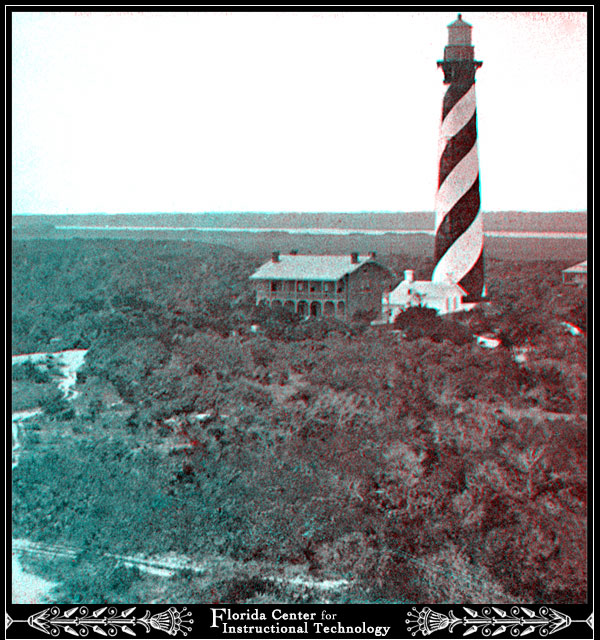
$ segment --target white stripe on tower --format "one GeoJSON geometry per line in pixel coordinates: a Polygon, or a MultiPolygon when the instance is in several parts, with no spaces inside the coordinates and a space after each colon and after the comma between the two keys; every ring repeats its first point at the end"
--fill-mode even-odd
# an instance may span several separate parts
{"type": "Polygon", "coordinates": [[[440,186],[436,195],[436,220],[435,225],[436,233],[446,217],[464,195],[473,186],[479,175],[477,145],[476,142],[469,151],[460,161],[440,186]]]}
{"type": "MultiPolygon", "coordinates": [[[[482,217],[480,213],[475,218],[472,223],[465,232],[461,234],[453,244],[450,250],[445,253],[436,266],[436,271],[441,274],[447,274],[449,280],[453,282],[460,282],[462,278],[474,268],[481,253],[483,242],[482,243],[483,231],[482,217]]],[[[439,278],[437,281],[445,279],[439,278]]],[[[435,277],[431,280],[436,281],[435,277]]]]}
{"type": "Polygon", "coordinates": [[[449,42],[444,53],[444,61],[437,64],[443,67],[445,75],[444,82],[449,85],[444,97],[439,145],[439,179],[436,197],[435,246],[435,266],[432,276],[433,281],[458,283],[466,290],[469,299],[479,299],[483,293],[483,228],[480,208],[475,89],[475,71],[482,64],[473,60],[473,48],[471,44],[471,27],[460,18],[449,26],[449,42]]]}
{"type": "Polygon", "coordinates": [[[463,129],[475,113],[476,108],[475,89],[474,83],[469,90],[456,104],[442,122],[440,132],[440,142],[443,142],[444,149],[449,140],[453,137],[462,129],[463,129]]]}

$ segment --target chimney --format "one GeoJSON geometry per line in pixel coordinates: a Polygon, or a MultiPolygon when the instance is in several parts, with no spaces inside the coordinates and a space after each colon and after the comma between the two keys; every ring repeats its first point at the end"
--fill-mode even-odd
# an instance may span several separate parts
{"type": "Polygon", "coordinates": [[[409,282],[409,283],[414,281],[414,270],[405,270],[404,273],[404,278],[405,282],[409,282]]]}
{"type": "Polygon", "coordinates": [[[377,253],[376,251],[373,251],[369,252],[369,258],[372,259],[376,259],[377,255],[377,253]]]}
{"type": "Polygon", "coordinates": [[[278,251],[273,251],[272,254],[272,262],[274,262],[275,263],[280,261],[280,252],[278,251]]]}
{"type": "Polygon", "coordinates": [[[351,263],[353,264],[357,264],[359,261],[357,252],[353,252],[350,254],[351,258],[351,263]]]}
{"type": "Polygon", "coordinates": [[[296,255],[298,254],[298,250],[297,249],[293,249],[291,250],[290,251],[290,255],[296,255]]]}

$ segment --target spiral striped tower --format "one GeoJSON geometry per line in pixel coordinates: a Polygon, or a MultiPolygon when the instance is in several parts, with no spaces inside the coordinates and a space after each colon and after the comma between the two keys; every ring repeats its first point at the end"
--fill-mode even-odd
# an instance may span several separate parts
{"type": "Polygon", "coordinates": [[[484,280],[483,235],[482,215],[480,211],[479,167],[478,162],[475,87],[475,72],[483,63],[474,60],[474,48],[471,44],[471,26],[462,20],[460,13],[457,20],[448,26],[448,44],[444,50],[444,60],[437,63],[444,71],[444,84],[449,85],[444,97],[441,122],[439,152],[439,177],[435,208],[436,212],[435,231],[435,266],[431,281],[458,283],[467,293],[466,302],[479,300],[485,295],[484,280]]]}

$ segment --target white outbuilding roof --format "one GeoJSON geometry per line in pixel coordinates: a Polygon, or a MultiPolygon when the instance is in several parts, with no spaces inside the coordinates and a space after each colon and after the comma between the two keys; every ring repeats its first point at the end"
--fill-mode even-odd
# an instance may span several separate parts
{"type": "Polygon", "coordinates": [[[563,273],[587,273],[587,258],[586,260],[563,270],[563,273]]]}
{"type": "Polygon", "coordinates": [[[423,281],[409,281],[403,280],[389,295],[389,300],[392,304],[397,300],[405,301],[407,297],[419,296],[424,302],[428,299],[443,299],[457,296],[462,297],[467,295],[466,291],[458,284],[441,282],[423,281]]]}

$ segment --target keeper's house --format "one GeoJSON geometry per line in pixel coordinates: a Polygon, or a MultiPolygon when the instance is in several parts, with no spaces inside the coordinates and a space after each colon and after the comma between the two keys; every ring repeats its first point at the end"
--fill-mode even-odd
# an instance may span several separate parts
{"type": "Polygon", "coordinates": [[[562,278],[563,284],[572,285],[583,286],[587,284],[587,260],[584,261],[562,271],[562,278]]]}
{"type": "Polygon", "coordinates": [[[283,307],[304,317],[335,317],[342,320],[350,320],[358,312],[380,311],[382,291],[390,286],[391,275],[387,269],[376,262],[374,252],[364,256],[354,253],[347,255],[314,255],[282,254],[273,251],[271,260],[260,267],[250,278],[255,287],[257,304],[266,303],[273,308],[283,307]]]}

